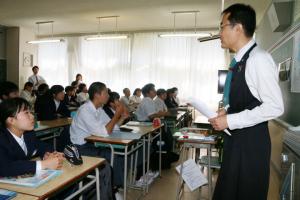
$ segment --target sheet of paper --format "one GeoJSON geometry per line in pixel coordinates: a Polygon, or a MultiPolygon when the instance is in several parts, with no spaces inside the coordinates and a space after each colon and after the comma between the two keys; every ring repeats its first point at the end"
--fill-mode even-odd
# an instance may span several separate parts
{"type": "MultiPolygon", "coordinates": [[[[195,162],[194,160],[190,159],[183,163],[182,177],[185,182],[191,191],[193,191],[203,185],[208,183],[208,181],[201,171],[199,167],[195,162]]],[[[176,167],[177,172],[180,174],[181,164],[176,167]]]]}
{"type": "MultiPolygon", "coordinates": [[[[212,118],[216,117],[217,115],[217,113],[212,110],[202,101],[198,99],[193,98],[189,98],[188,101],[189,105],[190,104],[197,110],[202,114],[209,119],[212,118]]],[[[231,136],[230,132],[226,129],[222,131],[226,132],[225,133],[231,136]]]]}

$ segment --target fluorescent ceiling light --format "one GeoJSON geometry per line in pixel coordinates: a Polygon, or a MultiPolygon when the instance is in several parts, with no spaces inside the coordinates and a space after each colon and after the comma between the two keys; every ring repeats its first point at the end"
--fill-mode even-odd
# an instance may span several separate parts
{"type": "Polygon", "coordinates": [[[116,35],[112,36],[101,36],[89,37],[85,38],[87,41],[100,40],[117,39],[126,39],[129,37],[126,35],[116,35]]]}
{"type": "Polygon", "coordinates": [[[64,42],[64,40],[62,39],[49,39],[47,40],[38,40],[28,41],[26,42],[30,44],[34,44],[49,43],[53,43],[64,42]]]}
{"type": "Polygon", "coordinates": [[[209,33],[172,33],[170,34],[159,34],[159,37],[208,37],[212,35],[209,33]]]}

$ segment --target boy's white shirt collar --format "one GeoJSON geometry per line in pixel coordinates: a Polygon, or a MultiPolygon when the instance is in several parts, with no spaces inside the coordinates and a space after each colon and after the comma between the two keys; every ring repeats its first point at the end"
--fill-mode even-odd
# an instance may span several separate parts
{"type": "Polygon", "coordinates": [[[237,63],[238,62],[239,62],[247,51],[251,48],[252,45],[254,45],[255,41],[253,38],[251,40],[238,51],[234,57],[237,63]]]}

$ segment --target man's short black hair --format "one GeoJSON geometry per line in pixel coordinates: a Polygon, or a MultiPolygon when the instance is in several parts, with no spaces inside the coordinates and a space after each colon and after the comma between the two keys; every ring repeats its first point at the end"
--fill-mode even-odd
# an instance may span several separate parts
{"type": "Polygon", "coordinates": [[[151,83],[147,84],[142,88],[142,93],[145,98],[149,93],[151,90],[155,90],[155,85],[151,83]]]}
{"type": "Polygon", "coordinates": [[[107,103],[105,104],[109,106],[111,104],[109,103],[113,103],[115,100],[119,100],[120,99],[120,95],[116,92],[109,92],[109,99],[107,103]]]}
{"type": "Polygon", "coordinates": [[[57,95],[59,93],[64,91],[64,87],[60,85],[53,85],[50,90],[52,94],[57,95]]]}
{"type": "Polygon", "coordinates": [[[0,98],[1,100],[4,95],[6,96],[10,96],[8,95],[13,92],[19,91],[19,90],[18,86],[14,83],[9,81],[4,81],[0,83],[0,98]]]}
{"type": "Polygon", "coordinates": [[[159,96],[163,94],[166,94],[166,90],[164,89],[158,89],[157,92],[157,96],[159,96]]]}
{"type": "Polygon", "coordinates": [[[65,89],[66,94],[68,92],[74,91],[75,89],[75,87],[71,86],[66,86],[65,89]]]}
{"type": "Polygon", "coordinates": [[[78,87],[78,93],[82,92],[83,90],[86,86],[86,84],[82,83],[80,83],[78,87]]]}
{"type": "Polygon", "coordinates": [[[33,66],[32,69],[33,72],[35,69],[39,69],[39,67],[37,66],[33,66]]]}
{"type": "Polygon", "coordinates": [[[89,98],[91,100],[95,99],[94,98],[94,96],[96,93],[100,93],[99,94],[106,89],[106,85],[103,83],[99,82],[95,82],[91,84],[88,90],[89,98]]]}
{"type": "Polygon", "coordinates": [[[26,87],[33,87],[33,83],[29,82],[26,82],[24,85],[24,89],[25,91],[26,87]]]}
{"type": "Polygon", "coordinates": [[[77,81],[73,81],[71,84],[71,86],[77,87],[78,86],[78,82],[77,81]]]}
{"type": "Polygon", "coordinates": [[[49,89],[49,88],[48,84],[44,83],[42,83],[42,84],[38,86],[38,94],[41,95],[46,93],[49,89]]]}
{"type": "Polygon", "coordinates": [[[18,97],[16,97],[16,98],[4,100],[0,105],[0,122],[2,127],[6,128],[6,121],[8,117],[14,117],[21,111],[30,109],[30,105],[25,99],[18,97]]]}
{"type": "Polygon", "coordinates": [[[82,76],[79,72],[76,76],[76,80],[79,76],[83,77],[82,76]]]}
{"type": "Polygon", "coordinates": [[[229,14],[228,19],[229,20],[231,24],[242,24],[245,34],[248,38],[252,37],[254,33],[256,26],[256,15],[255,11],[250,5],[240,4],[233,4],[223,11],[222,14],[229,14]]]}

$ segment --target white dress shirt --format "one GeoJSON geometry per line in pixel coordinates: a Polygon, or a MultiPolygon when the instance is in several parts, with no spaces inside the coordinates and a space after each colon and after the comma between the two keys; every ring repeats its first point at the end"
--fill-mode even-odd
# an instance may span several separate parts
{"type": "Polygon", "coordinates": [[[56,107],[56,111],[57,111],[60,104],[60,101],[57,101],[55,98],[54,101],[56,107]]]}
{"type": "Polygon", "coordinates": [[[73,119],[70,129],[70,136],[72,143],[76,144],[81,145],[85,144],[87,142],[83,139],[85,138],[92,135],[101,136],[108,136],[108,131],[107,133],[105,117],[106,114],[102,108],[98,108],[97,110],[93,103],[89,100],[81,106],[78,110],[77,113],[73,119]]]}
{"type": "Polygon", "coordinates": [[[149,116],[155,114],[157,112],[156,109],[155,105],[154,100],[149,97],[145,97],[139,105],[135,113],[138,121],[150,121],[149,116]]]}
{"type": "Polygon", "coordinates": [[[35,74],[31,75],[28,79],[29,82],[33,83],[33,89],[36,90],[37,90],[39,85],[43,83],[46,83],[45,79],[41,76],[39,75],[33,75],[35,74]],[[38,81],[38,85],[37,83],[38,81]]]}
{"type": "MultiPolygon", "coordinates": [[[[24,135],[23,135],[20,137],[19,137],[14,134],[8,129],[7,129],[19,145],[22,149],[24,152],[26,156],[28,152],[27,149],[26,144],[24,140],[24,135]]],[[[36,161],[36,172],[41,170],[42,168],[41,161],[36,161]]]]}
{"type": "Polygon", "coordinates": [[[85,102],[89,99],[89,97],[88,93],[82,92],[81,92],[77,94],[77,99],[76,99],[78,103],[82,103],[81,104],[85,102]]]}
{"type": "Polygon", "coordinates": [[[154,101],[157,113],[159,111],[167,111],[168,109],[165,103],[161,98],[157,97],[156,97],[154,101]]]}
{"type": "MultiPolygon", "coordinates": [[[[253,96],[259,100],[262,104],[258,106],[251,110],[245,110],[238,113],[232,114],[227,114],[227,121],[228,125],[231,130],[236,129],[240,129],[253,126],[260,123],[279,117],[284,111],[284,108],[282,96],[280,88],[278,84],[278,73],[277,68],[270,54],[258,47],[255,47],[250,53],[249,57],[246,63],[246,67],[245,76],[246,82],[253,96]]],[[[242,49],[240,49],[234,57],[238,63],[247,51],[255,42],[254,40],[250,40],[242,49]]]]}
{"type": "MultiPolygon", "coordinates": [[[[104,110],[103,120],[102,118],[103,122],[103,123],[108,124],[111,120],[111,118],[107,115],[105,111],[104,110]]],[[[113,130],[114,131],[120,131],[120,128],[118,124],[115,124],[113,130]]],[[[114,110],[110,108],[113,113],[115,113],[115,111],[114,110]]]]}
{"type": "Polygon", "coordinates": [[[134,102],[132,103],[140,104],[142,100],[142,98],[135,95],[134,95],[129,98],[129,102],[134,102]]]}

